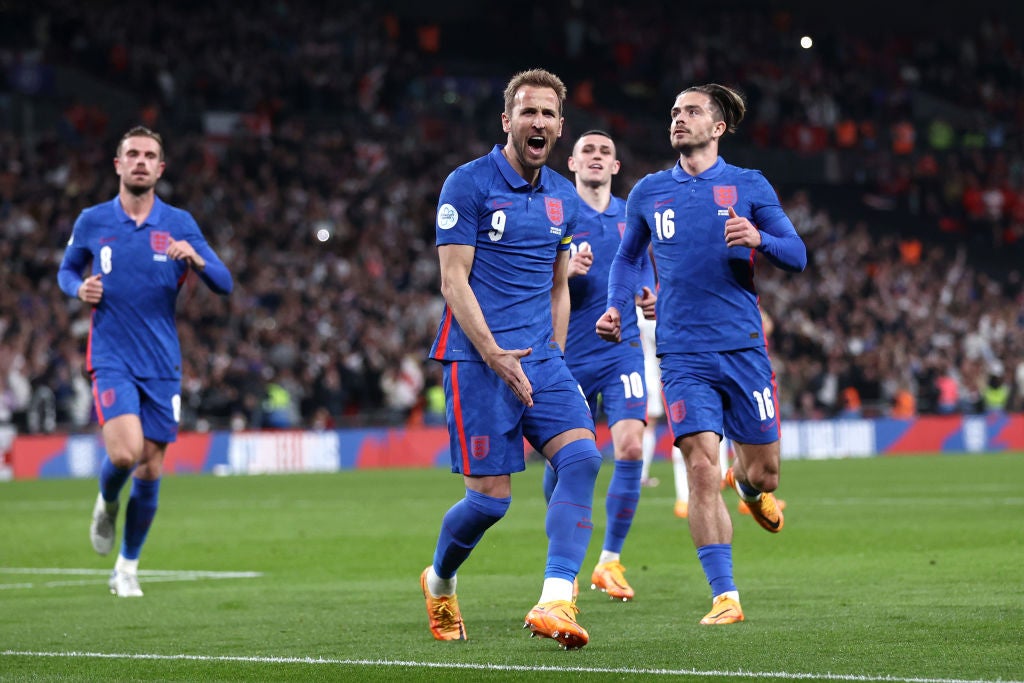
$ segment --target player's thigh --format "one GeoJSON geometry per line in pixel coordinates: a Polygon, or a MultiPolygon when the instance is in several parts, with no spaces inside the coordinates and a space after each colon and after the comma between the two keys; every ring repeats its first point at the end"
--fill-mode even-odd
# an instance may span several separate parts
{"type": "Polygon", "coordinates": [[[105,426],[107,422],[123,415],[139,415],[142,395],[136,380],[129,374],[118,370],[98,369],[92,372],[92,389],[95,407],[100,426],[105,426]]]}
{"type": "Polygon", "coordinates": [[[101,428],[105,449],[108,457],[115,466],[121,468],[134,467],[144,456],[144,448],[145,442],[139,417],[133,413],[124,413],[105,420],[101,428]]]}
{"type": "Polygon", "coordinates": [[[523,413],[523,434],[536,450],[543,452],[545,444],[558,435],[573,429],[588,430],[592,439],[596,429],[591,411],[581,388],[561,358],[550,358],[542,361],[523,364],[523,368],[534,389],[533,396],[534,405],[523,413]]]}
{"type": "Polygon", "coordinates": [[[718,388],[720,376],[717,353],[688,353],[684,354],[667,354],[661,358],[662,383],[667,407],[666,414],[677,441],[684,437],[704,431],[723,435],[724,399],[718,388]]]}
{"type": "Polygon", "coordinates": [[[446,400],[447,423],[450,439],[451,470],[469,477],[505,475],[525,470],[522,422],[525,406],[498,375],[483,362],[457,361],[444,364],[443,383],[446,400]]]}
{"type": "Polygon", "coordinates": [[[148,378],[138,381],[140,389],[140,416],[143,432],[147,440],[163,444],[174,442],[177,437],[181,410],[180,381],[176,379],[148,378]]]}
{"type": "Polygon", "coordinates": [[[142,458],[144,439],[140,415],[142,394],[135,380],[128,374],[117,370],[99,369],[92,373],[92,387],[95,408],[104,439],[105,448],[110,459],[117,467],[129,467],[134,465],[142,458]]]}
{"type": "Polygon", "coordinates": [[[724,417],[726,434],[736,442],[751,445],[770,444],[779,440],[780,434],[775,380],[768,355],[762,347],[721,353],[722,374],[721,389],[726,394],[728,408],[724,417]]]}

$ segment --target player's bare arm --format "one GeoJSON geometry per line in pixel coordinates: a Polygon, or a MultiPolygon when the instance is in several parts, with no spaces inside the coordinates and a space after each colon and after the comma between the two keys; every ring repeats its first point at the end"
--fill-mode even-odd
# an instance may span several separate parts
{"type": "Polygon", "coordinates": [[[167,251],[167,256],[175,260],[186,260],[191,268],[202,273],[206,266],[206,262],[195,250],[190,243],[184,240],[175,240],[172,238],[169,243],[167,251]]]}
{"type": "Polygon", "coordinates": [[[568,251],[562,251],[557,254],[553,269],[553,277],[551,294],[552,304],[552,318],[554,338],[564,353],[567,339],[570,310],[570,299],[567,276],[570,260],[568,251]]]}
{"type": "Polygon", "coordinates": [[[729,217],[726,221],[724,234],[727,246],[731,247],[736,246],[740,246],[752,248],[757,248],[762,242],[760,231],[745,217],[738,216],[733,207],[729,206],[729,217]]]}
{"type": "Polygon", "coordinates": [[[488,326],[475,294],[469,284],[469,277],[475,254],[475,247],[469,245],[447,244],[438,247],[441,276],[441,290],[448,306],[464,331],[489,367],[505,382],[525,405],[532,408],[532,387],[521,366],[520,359],[532,353],[532,349],[519,349],[507,350],[499,347],[488,326]]]}
{"type": "Polygon", "coordinates": [[[617,343],[621,341],[621,315],[618,309],[614,306],[608,308],[604,314],[599,318],[596,324],[596,333],[603,339],[610,342],[617,343]]]}

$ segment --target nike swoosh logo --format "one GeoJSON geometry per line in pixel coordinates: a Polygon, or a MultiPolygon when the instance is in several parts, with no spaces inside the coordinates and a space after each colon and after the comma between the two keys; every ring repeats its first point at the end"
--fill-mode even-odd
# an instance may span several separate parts
{"type": "Polygon", "coordinates": [[[663,200],[656,200],[654,203],[654,209],[656,210],[661,207],[674,202],[674,198],[663,200]]]}
{"type": "Polygon", "coordinates": [[[504,202],[496,200],[491,203],[492,208],[496,209],[500,209],[510,207],[513,203],[509,201],[504,202]]]}
{"type": "MultiPolygon", "coordinates": [[[[774,521],[774,522],[763,515],[759,514],[757,515],[769,526],[773,529],[777,530],[781,524],[779,520],[774,521]]],[[[753,511],[753,508],[750,509],[753,511]]]]}

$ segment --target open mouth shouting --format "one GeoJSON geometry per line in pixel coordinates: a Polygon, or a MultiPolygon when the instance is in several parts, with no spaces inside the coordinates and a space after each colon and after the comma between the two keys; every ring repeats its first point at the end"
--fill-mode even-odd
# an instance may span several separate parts
{"type": "Polygon", "coordinates": [[[547,141],[545,137],[541,135],[532,135],[527,140],[527,150],[537,156],[543,156],[547,147],[547,141]]]}

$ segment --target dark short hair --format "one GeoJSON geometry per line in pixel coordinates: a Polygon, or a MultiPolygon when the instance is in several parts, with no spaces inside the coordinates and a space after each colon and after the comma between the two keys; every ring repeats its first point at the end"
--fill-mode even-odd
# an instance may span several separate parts
{"type": "Polygon", "coordinates": [[[727,132],[735,132],[739,124],[744,118],[746,107],[743,95],[738,90],[714,83],[695,86],[684,89],[679,95],[689,92],[697,92],[707,95],[720,118],[727,126],[727,132]]]}
{"type": "Polygon", "coordinates": [[[124,142],[131,137],[146,137],[154,140],[160,145],[160,160],[164,160],[164,147],[161,135],[142,125],[138,125],[131,128],[123,135],[119,141],[116,149],[115,156],[119,156],[124,142]]]}

